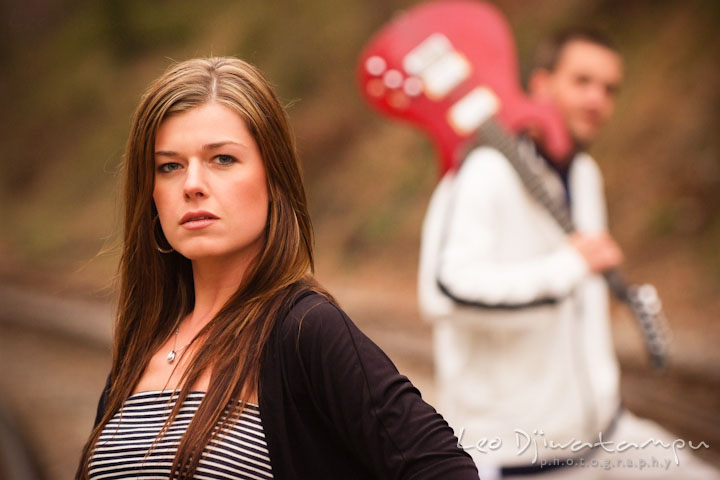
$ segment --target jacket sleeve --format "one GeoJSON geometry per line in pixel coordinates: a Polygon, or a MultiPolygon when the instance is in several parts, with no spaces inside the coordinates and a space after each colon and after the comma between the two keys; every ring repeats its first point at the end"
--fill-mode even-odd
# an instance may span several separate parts
{"type": "Polygon", "coordinates": [[[110,387],[111,378],[110,374],[108,374],[104,388],[99,399],[96,411],[96,416],[94,422],[93,428],[97,427],[100,423],[104,415],[107,408],[107,397],[109,393],[110,387]]]}
{"type": "Polygon", "coordinates": [[[498,242],[505,241],[501,237],[500,229],[507,229],[503,215],[512,215],[509,205],[518,200],[510,197],[517,195],[525,195],[524,188],[512,168],[500,153],[490,148],[480,148],[469,156],[453,185],[437,270],[438,284],[445,293],[462,303],[493,307],[522,307],[530,304],[556,300],[568,295],[571,291],[588,272],[587,265],[580,255],[567,243],[559,245],[557,249],[520,260],[505,260],[497,258],[498,242]]]}
{"type": "Polygon", "coordinates": [[[423,401],[419,392],[405,376],[399,374],[395,366],[382,350],[360,331],[342,310],[325,300],[308,311],[299,323],[297,350],[303,373],[314,402],[345,445],[376,478],[411,479],[478,479],[478,473],[470,457],[460,448],[451,428],[435,409],[423,401]]]}

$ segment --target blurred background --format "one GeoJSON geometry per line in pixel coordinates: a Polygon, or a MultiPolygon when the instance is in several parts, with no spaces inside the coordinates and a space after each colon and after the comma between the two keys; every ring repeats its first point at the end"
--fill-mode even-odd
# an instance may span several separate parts
{"type": "MultiPolygon", "coordinates": [[[[433,402],[430,330],[417,315],[415,285],[421,220],[438,175],[431,145],[419,132],[377,116],[364,105],[355,86],[355,62],[367,38],[399,10],[414,5],[411,0],[215,1],[163,0],[153,1],[1,0],[0,5],[0,287],[0,445],[22,446],[11,458],[26,458],[44,479],[70,478],[94,417],[94,408],[109,367],[110,335],[120,231],[119,167],[131,116],[144,88],[173,61],[208,55],[236,55],[259,66],[275,86],[287,107],[298,142],[316,234],[317,275],[361,326],[433,402]]],[[[611,230],[623,248],[627,259],[623,271],[633,280],[655,283],[661,293],[674,335],[674,362],[665,374],[653,373],[646,362],[641,339],[626,309],[614,305],[614,335],[623,370],[623,400],[632,411],[655,419],[686,440],[704,441],[712,447],[699,453],[720,466],[720,301],[720,136],[717,129],[720,118],[720,2],[653,0],[496,0],[515,32],[522,73],[526,74],[534,44],[555,29],[574,24],[599,27],[618,42],[626,60],[626,77],[615,117],[592,150],[605,175],[611,230]]]]}

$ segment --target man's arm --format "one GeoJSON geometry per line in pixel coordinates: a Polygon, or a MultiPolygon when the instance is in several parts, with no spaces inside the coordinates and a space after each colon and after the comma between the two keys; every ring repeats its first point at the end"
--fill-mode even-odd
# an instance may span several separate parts
{"type": "MultiPolygon", "coordinates": [[[[589,273],[590,267],[575,243],[586,245],[581,241],[570,238],[552,251],[520,260],[504,261],[497,258],[498,244],[501,240],[499,230],[510,228],[507,219],[502,217],[502,208],[512,204],[515,196],[525,194],[524,188],[505,158],[495,150],[487,148],[479,148],[469,156],[456,181],[444,233],[445,237],[439,256],[437,279],[443,290],[460,302],[495,307],[519,307],[559,299],[569,294],[579,281],[589,273]]],[[[518,236],[527,233],[517,231],[518,236]]]]}

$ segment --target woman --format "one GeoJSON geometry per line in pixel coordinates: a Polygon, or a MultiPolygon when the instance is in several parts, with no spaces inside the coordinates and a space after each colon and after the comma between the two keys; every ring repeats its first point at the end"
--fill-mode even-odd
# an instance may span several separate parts
{"type": "Polygon", "coordinates": [[[312,230],[292,139],[283,109],[265,79],[251,66],[235,58],[194,59],[173,66],[150,86],[135,114],[125,154],[125,227],[119,308],[116,321],[112,368],[98,408],[96,423],[82,455],[77,478],[234,478],[478,478],[475,468],[442,418],[420,398],[419,392],[399,373],[382,351],[360,332],[313,277],[312,230]]]}

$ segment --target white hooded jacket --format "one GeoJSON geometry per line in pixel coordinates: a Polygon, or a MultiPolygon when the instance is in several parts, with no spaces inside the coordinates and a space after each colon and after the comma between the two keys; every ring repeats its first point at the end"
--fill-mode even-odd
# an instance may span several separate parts
{"type": "MultiPolygon", "coordinates": [[[[533,448],[520,452],[525,441],[598,441],[598,431],[607,427],[619,405],[619,373],[610,333],[607,290],[601,277],[590,274],[586,264],[548,212],[530,196],[508,160],[496,150],[483,146],[472,151],[457,174],[450,173],[441,180],[431,200],[423,227],[419,279],[420,313],[433,324],[438,407],[478,465],[510,466],[533,463],[533,448]],[[476,442],[498,438],[502,446],[496,449],[479,448],[476,442]]],[[[598,233],[607,230],[601,173],[592,158],[582,153],[572,160],[568,181],[572,204],[572,218],[579,232],[598,233]]],[[[560,177],[533,153],[533,167],[553,196],[565,196],[560,177]]],[[[571,451],[556,451],[557,458],[572,456],[571,451]]]]}

